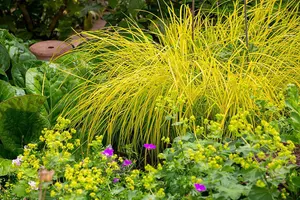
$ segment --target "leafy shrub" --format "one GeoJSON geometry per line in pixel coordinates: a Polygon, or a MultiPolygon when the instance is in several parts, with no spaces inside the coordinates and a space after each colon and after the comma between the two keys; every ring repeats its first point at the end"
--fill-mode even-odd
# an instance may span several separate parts
{"type": "Polygon", "coordinates": [[[286,124],[290,125],[291,127],[290,133],[289,133],[282,135],[284,138],[289,139],[298,144],[300,144],[300,118],[299,93],[299,88],[296,86],[292,84],[289,84],[287,90],[287,96],[285,101],[286,103],[287,108],[289,109],[289,113],[286,124]]]}
{"type": "MultiPolygon", "coordinates": [[[[166,19],[168,18],[168,10],[171,6],[178,17],[179,16],[182,5],[187,5],[192,9],[192,0],[188,0],[178,1],[174,0],[170,1],[146,0],[108,0],[107,14],[103,16],[110,24],[119,26],[126,27],[130,26],[126,19],[129,17],[135,21],[136,21],[139,27],[151,30],[154,28],[152,24],[154,22],[157,26],[162,23],[158,20],[157,20],[156,16],[166,19]]],[[[243,5],[244,1],[242,0],[237,1],[219,0],[194,0],[195,4],[195,9],[196,13],[200,8],[202,13],[212,18],[217,18],[220,13],[229,14],[235,11],[234,6],[239,5],[239,6],[243,5]]],[[[282,0],[276,0],[274,7],[276,9],[283,5],[291,5],[291,7],[296,7],[296,1],[282,0]]],[[[261,0],[251,1],[247,1],[247,6],[251,7],[255,6],[257,2],[262,2],[261,0]]]]}
{"type": "MultiPolygon", "coordinates": [[[[91,153],[88,157],[75,152],[80,151],[80,142],[75,136],[76,130],[68,128],[70,121],[62,118],[58,118],[58,123],[52,130],[44,129],[40,138],[41,144],[29,144],[24,150],[24,154],[12,161],[10,172],[10,179],[0,193],[1,199],[20,199],[26,197],[36,199],[40,195],[41,200],[46,197],[50,199],[131,199],[135,200],[142,199],[247,199],[253,200],[280,199],[294,199],[298,197],[299,187],[297,171],[294,171],[296,158],[293,154],[294,144],[289,140],[285,146],[281,141],[279,134],[268,122],[264,121],[255,128],[247,120],[247,111],[236,116],[230,123],[231,131],[235,131],[241,136],[236,140],[229,140],[222,142],[217,142],[209,133],[207,138],[203,140],[197,139],[200,133],[190,134],[176,138],[171,146],[158,156],[162,159],[163,164],[159,164],[155,167],[146,164],[144,171],[131,168],[134,164],[131,160],[125,159],[114,154],[114,150],[110,146],[103,148],[101,135],[91,142],[91,153]]],[[[143,146],[151,151],[156,145],[148,144],[143,146]]],[[[169,138],[163,138],[164,143],[170,144],[169,138]]]]}
{"type": "Polygon", "coordinates": [[[241,136],[236,140],[229,140],[222,142],[218,142],[208,134],[208,138],[204,140],[200,140],[194,135],[188,135],[179,137],[174,140],[171,148],[165,150],[164,154],[158,155],[165,160],[162,169],[151,175],[157,178],[152,180],[153,187],[164,188],[167,195],[172,199],[179,199],[184,196],[188,199],[192,196],[198,195],[196,191],[192,190],[196,183],[205,185],[207,189],[198,199],[232,199],[244,199],[244,198],[256,200],[261,199],[285,199],[288,195],[290,199],[297,199],[298,192],[292,194],[289,190],[289,186],[285,184],[290,174],[296,166],[290,163],[296,163],[296,158],[293,154],[294,144],[290,141],[285,145],[281,142],[279,133],[266,121],[254,128],[247,122],[246,118],[247,112],[234,117],[231,121],[229,127],[230,131],[235,131],[241,136]]]}
{"type": "MultiPolygon", "coordinates": [[[[58,106],[60,99],[76,85],[78,84],[79,80],[75,78],[59,72],[57,64],[50,63],[38,60],[34,56],[23,42],[23,41],[13,36],[6,30],[0,29],[0,120],[0,157],[13,158],[22,152],[23,146],[38,138],[40,134],[40,130],[44,127],[48,127],[54,122],[63,108],[58,106]]],[[[67,71],[63,64],[59,69],[67,71]]]]}
{"type": "Polygon", "coordinates": [[[132,143],[134,151],[138,152],[143,143],[159,143],[163,136],[173,138],[180,133],[173,129],[172,122],[165,118],[165,110],[156,110],[156,101],[161,96],[169,98],[163,103],[176,107],[179,113],[176,120],[194,115],[200,123],[206,118],[212,118],[217,113],[225,114],[225,118],[232,116],[241,108],[245,110],[254,110],[257,106],[256,99],[261,99],[274,105],[281,103],[282,99],[279,94],[283,92],[287,82],[298,84],[300,79],[299,68],[300,20],[296,9],[288,11],[286,7],[274,8],[276,0],[260,2],[249,10],[249,30],[250,44],[248,50],[245,42],[244,27],[244,16],[240,14],[243,7],[237,7],[228,17],[219,13],[221,20],[215,21],[199,12],[196,16],[194,33],[196,38],[192,40],[192,16],[189,8],[184,7],[178,18],[171,9],[170,21],[161,27],[156,27],[156,37],[160,43],[154,41],[138,27],[129,29],[118,28],[97,32],[85,32],[90,40],[76,51],[86,55],[82,58],[86,61],[98,60],[92,69],[93,75],[75,89],[68,97],[69,101],[64,114],[82,129],[82,134],[86,134],[90,143],[95,135],[105,134],[104,140],[120,148],[132,143]],[[184,106],[175,101],[185,98],[184,106]]]}
{"type": "Polygon", "coordinates": [[[72,32],[72,27],[75,28],[79,26],[83,26],[83,22],[89,11],[99,11],[102,6],[100,4],[89,0],[58,0],[54,1],[50,0],[4,0],[0,5],[0,28],[5,28],[16,34],[23,39],[38,38],[47,38],[58,37],[62,39],[67,38],[72,32]]]}
{"type": "MultiPolygon", "coordinates": [[[[90,145],[92,148],[92,152],[88,157],[78,154],[80,150],[80,139],[75,139],[76,129],[68,129],[70,121],[62,118],[58,118],[58,122],[52,130],[44,129],[40,137],[40,141],[44,144],[41,150],[38,144],[28,144],[24,149],[24,153],[11,162],[13,167],[10,171],[11,175],[16,174],[16,182],[13,181],[14,176],[11,176],[11,182],[7,182],[6,186],[6,190],[0,193],[0,197],[10,199],[28,197],[36,199],[40,196],[46,198],[79,199],[112,199],[117,197],[121,199],[126,199],[129,191],[116,182],[120,180],[127,180],[127,186],[132,188],[132,184],[129,180],[130,177],[135,177],[139,175],[139,170],[134,170],[130,171],[132,165],[132,161],[117,156],[111,147],[104,148],[102,145],[102,136],[96,138],[90,145]]],[[[135,195],[132,192],[131,196],[135,195]]]]}

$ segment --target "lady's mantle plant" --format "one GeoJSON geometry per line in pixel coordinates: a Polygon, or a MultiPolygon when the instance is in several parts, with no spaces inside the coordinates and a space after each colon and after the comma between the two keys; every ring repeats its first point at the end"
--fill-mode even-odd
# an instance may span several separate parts
{"type": "MultiPolygon", "coordinates": [[[[219,121],[206,121],[206,128],[198,127],[195,133],[176,138],[173,142],[172,146],[159,155],[162,162],[155,167],[146,164],[144,171],[131,168],[135,164],[130,160],[115,155],[112,146],[104,148],[102,144],[102,136],[97,137],[90,145],[91,149],[90,157],[82,157],[77,162],[73,154],[80,146],[80,141],[72,138],[76,131],[68,128],[70,121],[62,118],[58,118],[58,123],[53,130],[44,129],[40,138],[44,144],[44,148],[38,152],[38,144],[30,144],[24,149],[24,153],[12,162],[16,176],[12,175],[10,181],[6,183],[6,189],[4,193],[0,193],[0,197],[4,199],[40,198],[59,199],[173,199],[246,199],[255,200],[282,199],[292,199],[293,192],[290,188],[291,182],[296,173],[291,173],[295,166],[296,157],[292,154],[295,147],[292,142],[282,143],[278,132],[267,121],[263,121],[255,129],[247,120],[248,113],[244,112],[233,117],[228,126],[228,131],[237,136],[237,139],[222,141],[217,136],[223,131],[221,127],[222,115],[217,116],[219,121]],[[197,139],[199,135],[205,136],[204,140],[197,139]],[[203,130],[207,130],[207,134],[203,134],[203,130]]],[[[156,144],[144,144],[145,151],[151,151],[156,148],[156,144]]],[[[169,144],[170,138],[164,138],[163,141],[169,144]]]]}
{"type": "Polygon", "coordinates": [[[131,182],[130,178],[139,174],[138,170],[128,171],[131,169],[132,161],[127,159],[119,158],[115,155],[111,146],[104,149],[101,136],[97,137],[90,145],[92,150],[90,157],[84,157],[78,161],[75,160],[74,152],[80,148],[80,143],[79,139],[71,139],[76,132],[76,129],[68,129],[70,121],[59,117],[58,123],[53,130],[43,129],[40,141],[44,144],[44,148],[39,151],[37,144],[30,144],[24,148],[24,154],[11,162],[15,169],[16,179],[15,183],[9,182],[6,184],[7,190],[1,197],[10,199],[28,197],[34,199],[45,199],[45,197],[56,199],[113,199],[117,192],[113,189],[121,190],[125,190],[116,183],[120,180],[127,181],[130,188],[131,182]],[[124,178],[126,173],[128,177],[124,178]]]}
{"type": "MultiPolygon", "coordinates": [[[[282,143],[279,133],[267,121],[263,121],[255,129],[248,123],[247,118],[248,113],[244,112],[233,117],[230,122],[228,129],[239,139],[222,142],[217,142],[216,135],[221,129],[215,127],[222,127],[218,121],[208,121],[209,132],[213,131],[215,133],[206,135],[207,139],[203,140],[198,140],[196,135],[192,134],[177,138],[173,141],[172,148],[166,149],[164,153],[159,155],[164,164],[160,170],[156,170],[152,175],[153,179],[151,183],[153,187],[157,187],[164,188],[166,195],[170,199],[191,199],[195,196],[199,199],[245,199],[247,196],[249,200],[284,199],[289,196],[288,189],[287,177],[295,166],[296,158],[293,152],[295,146],[290,140],[285,144],[282,143]]],[[[198,134],[203,134],[199,130],[198,134]]]]}

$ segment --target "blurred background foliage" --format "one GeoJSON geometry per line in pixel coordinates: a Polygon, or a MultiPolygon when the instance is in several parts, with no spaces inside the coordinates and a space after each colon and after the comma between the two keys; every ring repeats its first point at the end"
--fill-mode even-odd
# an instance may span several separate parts
{"type": "MultiPolygon", "coordinates": [[[[0,28],[7,29],[16,36],[25,40],[32,39],[65,39],[75,31],[86,30],[90,28],[93,21],[99,18],[105,19],[109,25],[124,27],[128,27],[127,19],[130,18],[137,22],[140,27],[149,30],[153,29],[151,21],[156,21],[158,17],[163,18],[167,18],[168,12],[168,7],[172,5],[176,14],[180,14],[180,5],[187,4],[191,4],[193,0],[103,0],[0,0],[0,28]]],[[[235,1],[229,0],[195,0],[195,11],[201,8],[201,12],[204,12],[211,17],[216,17],[218,12],[229,13],[233,11],[235,3],[242,4],[244,0],[235,1]]],[[[246,5],[252,6],[263,0],[248,0],[246,5]]],[[[289,0],[284,0],[281,4],[278,0],[278,7],[282,4],[286,4],[290,2],[289,0]]]]}

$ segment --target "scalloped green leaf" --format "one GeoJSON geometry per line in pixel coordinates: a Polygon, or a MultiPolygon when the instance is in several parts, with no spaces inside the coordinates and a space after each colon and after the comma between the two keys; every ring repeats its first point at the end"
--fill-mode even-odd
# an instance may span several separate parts
{"type": "Polygon", "coordinates": [[[14,158],[22,152],[23,146],[34,140],[37,140],[40,134],[41,130],[45,127],[49,127],[49,122],[41,115],[40,110],[46,99],[45,97],[37,95],[25,95],[23,96],[13,97],[7,100],[0,103],[0,138],[2,145],[3,149],[8,152],[6,156],[8,158],[14,158]]]}

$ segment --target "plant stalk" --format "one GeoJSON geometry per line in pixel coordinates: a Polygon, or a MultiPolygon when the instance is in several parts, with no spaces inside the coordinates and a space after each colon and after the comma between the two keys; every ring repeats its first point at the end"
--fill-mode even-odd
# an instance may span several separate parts
{"type": "Polygon", "coordinates": [[[63,13],[67,7],[67,0],[64,0],[64,5],[61,6],[59,10],[55,15],[51,22],[51,23],[49,27],[50,34],[52,35],[55,28],[59,20],[63,15],[63,13]]]}
{"type": "Polygon", "coordinates": [[[157,0],[158,5],[161,16],[162,19],[164,20],[164,19],[161,7],[159,0],[157,0]]]}
{"type": "Polygon", "coordinates": [[[248,23],[247,8],[247,0],[244,0],[244,12],[245,26],[245,31],[246,45],[248,51],[249,48],[249,43],[248,28],[248,23]]]}
{"type": "Polygon", "coordinates": [[[24,0],[20,0],[16,2],[18,3],[17,4],[20,9],[22,13],[28,29],[31,32],[33,32],[34,27],[33,24],[32,20],[26,6],[26,2],[22,1],[24,0]]]}
{"type": "Polygon", "coordinates": [[[195,32],[194,34],[195,24],[195,0],[193,0],[192,3],[192,39],[194,42],[194,38],[195,32]]]}
{"type": "Polygon", "coordinates": [[[247,0],[244,0],[244,11],[245,31],[246,52],[246,61],[248,65],[250,61],[249,58],[249,40],[248,27],[248,23],[247,8],[247,0]]]}

